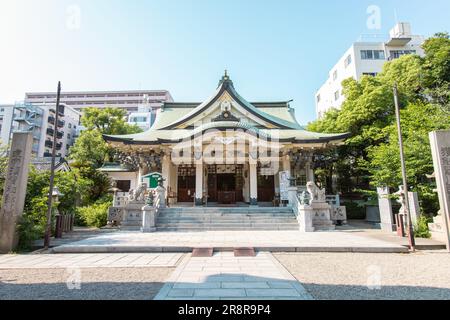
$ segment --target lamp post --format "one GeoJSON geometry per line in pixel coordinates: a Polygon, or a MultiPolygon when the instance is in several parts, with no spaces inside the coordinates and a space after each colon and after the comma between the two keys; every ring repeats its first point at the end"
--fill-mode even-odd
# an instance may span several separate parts
{"type": "Polygon", "coordinates": [[[411,251],[415,252],[415,245],[414,232],[410,212],[408,191],[407,178],[405,161],[404,156],[404,152],[402,132],[400,118],[400,114],[398,94],[397,84],[394,84],[394,88],[393,88],[395,108],[396,120],[397,126],[400,156],[401,167],[403,183],[403,192],[405,199],[404,199],[406,215],[407,215],[408,234],[409,246],[411,251]]]}
{"type": "Polygon", "coordinates": [[[57,140],[57,128],[59,117],[59,108],[61,88],[61,84],[62,83],[58,82],[56,104],[56,111],[54,128],[55,128],[53,135],[53,141],[51,162],[50,179],[48,201],[48,207],[46,221],[46,226],[44,240],[44,249],[48,249],[50,244],[51,228],[52,207],[53,195],[54,180],[55,164],[56,148],[57,140]]]}

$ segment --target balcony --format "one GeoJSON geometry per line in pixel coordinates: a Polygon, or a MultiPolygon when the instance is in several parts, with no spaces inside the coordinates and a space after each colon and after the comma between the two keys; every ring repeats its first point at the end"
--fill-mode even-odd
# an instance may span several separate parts
{"type": "Polygon", "coordinates": [[[57,137],[58,139],[62,139],[64,135],[64,133],[60,131],[57,131],[57,137]]]}
{"type": "Polygon", "coordinates": [[[53,137],[54,135],[54,129],[52,128],[47,128],[46,132],[48,136],[49,135],[53,137]]]}
{"type": "Polygon", "coordinates": [[[58,150],[58,151],[62,149],[62,143],[57,143],[56,146],[56,150],[58,150]]]}
{"type": "Polygon", "coordinates": [[[50,152],[44,152],[43,157],[46,158],[52,157],[52,153],[50,152]]]}
{"type": "Polygon", "coordinates": [[[46,140],[45,142],[45,146],[49,148],[52,148],[53,146],[53,142],[50,140],[46,140]]]}
{"type": "Polygon", "coordinates": [[[57,126],[60,128],[61,128],[65,126],[65,121],[63,120],[58,120],[58,122],[57,126]]]}
{"type": "Polygon", "coordinates": [[[48,115],[48,121],[49,123],[54,125],[55,123],[55,119],[56,121],[55,117],[54,117],[50,115],[49,117],[48,115]]]}

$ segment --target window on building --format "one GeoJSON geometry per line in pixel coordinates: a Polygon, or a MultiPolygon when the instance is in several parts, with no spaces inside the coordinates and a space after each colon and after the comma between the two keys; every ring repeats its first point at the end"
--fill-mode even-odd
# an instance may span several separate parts
{"type": "Polygon", "coordinates": [[[373,59],[373,51],[371,50],[361,50],[361,59],[364,60],[369,60],[373,59]]]}
{"type": "Polygon", "coordinates": [[[385,60],[385,55],[383,50],[374,50],[374,59],[377,60],[385,60]]]}
{"type": "Polygon", "coordinates": [[[319,95],[321,94],[317,95],[317,102],[320,102],[321,100],[321,96],[319,95]]]}
{"type": "Polygon", "coordinates": [[[361,59],[364,60],[385,60],[385,55],[383,50],[361,50],[361,59]]]}
{"type": "Polygon", "coordinates": [[[69,123],[68,126],[69,130],[72,126],[71,123],[69,123]]]}
{"type": "Polygon", "coordinates": [[[338,76],[338,73],[336,69],[333,74],[333,80],[336,80],[338,76]]]}
{"type": "Polygon", "coordinates": [[[339,91],[336,91],[334,95],[336,101],[339,99],[340,95],[339,91]]]}
{"type": "Polygon", "coordinates": [[[348,67],[352,62],[352,56],[350,55],[349,54],[345,60],[344,65],[345,63],[345,67],[348,67]]]}
{"type": "Polygon", "coordinates": [[[391,50],[390,53],[390,57],[391,59],[395,59],[399,58],[404,55],[410,54],[414,54],[417,52],[414,50],[391,50]]]}
{"type": "Polygon", "coordinates": [[[71,135],[69,133],[67,136],[68,139],[71,139],[71,135]]]}
{"type": "Polygon", "coordinates": [[[147,117],[143,116],[137,116],[135,117],[131,117],[131,122],[145,122],[147,121],[147,117]]]}

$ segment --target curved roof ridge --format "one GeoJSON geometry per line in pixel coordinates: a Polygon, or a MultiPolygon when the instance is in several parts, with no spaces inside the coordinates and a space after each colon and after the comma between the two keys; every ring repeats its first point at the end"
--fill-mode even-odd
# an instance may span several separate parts
{"type": "Polygon", "coordinates": [[[217,101],[226,90],[240,105],[246,109],[251,113],[261,118],[265,121],[282,128],[289,129],[298,129],[302,127],[296,121],[294,122],[287,121],[272,115],[260,110],[254,106],[237,93],[235,89],[233,83],[227,78],[222,80],[219,86],[216,90],[212,96],[196,107],[190,112],[181,118],[166,126],[160,129],[173,129],[181,124],[186,121],[200,114],[213,103],[217,101]]]}

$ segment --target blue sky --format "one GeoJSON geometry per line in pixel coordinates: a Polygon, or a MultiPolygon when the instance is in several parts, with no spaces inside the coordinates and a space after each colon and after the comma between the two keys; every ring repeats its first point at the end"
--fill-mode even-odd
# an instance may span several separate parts
{"type": "Polygon", "coordinates": [[[176,101],[203,101],[214,91],[224,69],[228,69],[238,91],[246,99],[254,101],[294,99],[297,118],[303,124],[315,119],[314,93],[327,78],[328,71],[345,51],[362,33],[387,33],[397,20],[411,22],[414,34],[431,35],[439,31],[450,31],[450,0],[294,0],[290,1],[238,0],[164,0],[158,1],[128,0],[0,0],[0,104],[23,99],[25,91],[54,91],[58,80],[62,80],[63,90],[168,89],[176,101]],[[377,5],[381,11],[381,30],[367,29],[367,7],[377,5]]]}

